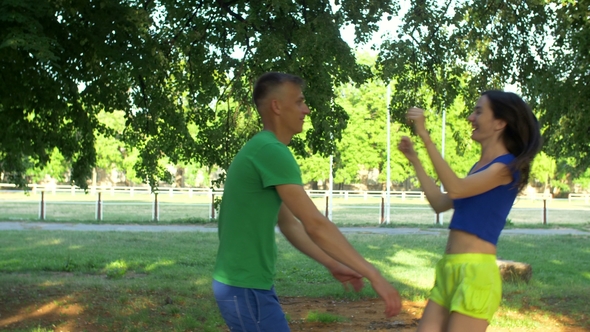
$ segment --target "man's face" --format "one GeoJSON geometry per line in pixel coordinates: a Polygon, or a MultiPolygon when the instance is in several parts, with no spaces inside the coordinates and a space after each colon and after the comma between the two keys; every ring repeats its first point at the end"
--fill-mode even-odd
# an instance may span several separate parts
{"type": "Polygon", "coordinates": [[[294,134],[300,133],[303,129],[303,125],[306,115],[311,112],[305,102],[305,99],[300,86],[290,82],[286,82],[278,89],[279,95],[277,99],[280,112],[280,117],[282,125],[290,130],[294,134]]]}

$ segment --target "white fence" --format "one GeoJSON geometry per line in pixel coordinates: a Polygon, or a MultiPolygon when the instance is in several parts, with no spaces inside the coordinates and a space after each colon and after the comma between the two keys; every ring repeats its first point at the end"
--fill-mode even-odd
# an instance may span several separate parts
{"type": "MultiPolygon", "coordinates": [[[[75,220],[113,220],[115,215],[122,215],[126,218],[157,221],[164,215],[164,219],[173,220],[195,217],[210,220],[216,218],[215,200],[223,194],[223,190],[213,190],[205,188],[160,188],[153,193],[150,187],[89,187],[87,191],[72,186],[54,185],[30,185],[27,195],[13,185],[0,183],[0,219],[44,219],[61,220],[71,218],[75,220]]],[[[356,220],[360,223],[384,223],[387,203],[391,207],[390,217],[394,215],[393,221],[414,222],[428,220],[436,222],[438,217],[429,206],[423,191],[391,191],[389,202],[386,198],[386,191],[365,191],[335,190],[331,193],[323,190],[307,190],[308,195],[315,201],[317,208],[338,223],[344,220],[356,220]]],[[[530,220],[547,224],[549,210],[554,218],[559,216],[562,204],[555,204],[551,196],[538,195],[518,197],[522,207],[513,208],[513,214],[509,217],[520,222],[530,220]]],[[[574,204],[583,200],[586,205],[589,201],[588,195],[572,194],[566,202],[574,204]]],[[[586,207],[577,207],[577,212],[572,218],[583,219],[590,215],[586,207]]]]}

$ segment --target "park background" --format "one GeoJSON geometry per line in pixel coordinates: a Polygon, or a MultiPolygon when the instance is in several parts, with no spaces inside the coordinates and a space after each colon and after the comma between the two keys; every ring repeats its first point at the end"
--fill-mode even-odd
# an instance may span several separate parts
{"type": "MultiPolygon", "coordinates": [[[[304,131],[289,145],[297,157],[306,186],[318,207],[324,212],[328,187],[333,188],[333,218],[339,226],[380,224],[384,189],[391,191],[391,226],[433,230],[427,235],[346,234],[349,241],[399,289],[406,307],[402,317],[385,321],[374,292],[368,286],[359,294],[345,293],[322,268],[292,248],[282,236],[276,236],[280,255],[276,289],[285,306],[297,302],[325,304],[321,309],[300,306],[300,315],[290,306],[287,319],[300,330],[368,330],[413,330],[433,281],[433,268],[444,250],[446,229],[434,223],[436,217],[421,197],[412,170],[395,148],[400,136],[413,134],[403,119],[409,105],[426,108],[431,136],[457,174],[466,174],[480,151],[470,138],[471,127],[466,119],[482,90],[507,89],[521,94],[537,114],[544,139],[543,152],[535,159],[530,184],[518,199],[506,228],[576,229],[577,234],[542,236],[520,235],[500,236],[498,257],[529,263],[534,269],[532,281],[505,283],[501,307],[491,323],[489,331],[589,331],[590,260],[588,209],[590,150],[590,0],[428,1],[353,0],[326,1],[162,0],[0,0],[0,218],[21,221],[26,229],[0,231],[0,329],[12,331],[224,331],[224,326],[211,293],[211,277],[218,241],[215,233],[189,232],[109,232],[35,229],[39,218],[54,225],[84,223],[149,223],[163,231],[166,224],[201,223],[213,229],[214,199],[223,188],[224,173],[236,152],[261,126],[250,97],[255,78],[267,71],[284,71],[306,79],[305,95],[311,110],[304,131]],[[391,157],[390,184],[387,179],[387,151],[391,157]],[[354,310],[345,314],[338,310],[348,307],[354,310]]],[[[416,146],[430,176],[437,179],[421,145],[416,146]]],[[[442,215],[445,227],[451,216],[442,215]]]]}
{"type": "MultiPolygon", "coordinates": [[[[487,89],[507,89],[523,95],[538,116],[544,137],[543,152],[536,158],[526,195],[534,192],[561,197],[590,190],[588,107],[588,7],[586,1],[502,2],[439,1],[414,3],[405,1],[319,2],[311,4],[287,1],[273,3],[236,1],[219,4],[165,1],[44,2],[4,2],[1,59],[4,68],[0,101],[2,132],[0,139],[0,182],[17,184],[21,189],[28,184],[70,184],[83,189],[89,186],[125,186],[222,188],[225,170],[240,147],[261,128],[251,100],[252,84],[261,73],[275,69],[299,75],[307,81],[306,95],[311,111],[304,130],[291,144],[309,189],[364,190],[416,190],[418,185],[411,168],[395,147],[402,135],[412,135],[403,115],[410,105],[426,108],[431,136],[457,174],[465,174],[477,160],[479,146],[470,140],[471,126],[466,119],[481,92],[487,89]],[[388,150],[391,157],[391,182],[386,181],[388,150]],[[330,164],[334,181],[330,184],[330,164]],[[388,129],[391,146],[387,147],[388,129]]],[[[437,179],[430,164],[426,161],[426,173],[437,179]]],[[[419,143],[417,149],[424,160],[425,152],[419,143]]]]}

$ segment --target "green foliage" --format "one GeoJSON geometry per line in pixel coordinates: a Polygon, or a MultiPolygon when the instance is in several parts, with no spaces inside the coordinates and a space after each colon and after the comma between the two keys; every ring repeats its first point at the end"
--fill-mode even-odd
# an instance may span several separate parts
{"type": "Polygon", "coordinates": [[[69,169],[70,163],[68,163],[56,147],[50,155],[50,161],[41,167],[37,166],[28,168],[26,175],[30,177],[31,181],[35,183],[43,181],[48,177],[55,179],[57,182],[61,182],[65,181],[67,175],[69,175],[69,169]]]}
{"type": "MultiPolygon", "coordinates": [[[[378,169],[383,182],[385,155],[384,125],[385,87],[391,83],[392,149],[392,181],[406,181],[412,172],[394,148],[401,135],[411,133],[403,118],[408,106],[420,106],[432,112],[429,125],[436,144],[440,146],[441,112],[447,111],[445,155],[458,173],[466,173],[478,152],[469,139],[469,126],[464,119],[482,90],[515,86],[529,101],[539,118],[545,142],[543,151],[556,162],[556,179],[564,183],[576,182],[590,165],[589,97],[590,43],[589,0],[548,2],[535,0],[511,1],[409,2],[407,11],[400,17],[398,1],[353,1],[280,2],[254,1],[213,2],[160,0],[148,2],[107,0],[96,1],[3,0],[0,4],[0,172],[9,181],[24,186],[27,181],[36,181],[48,175],[84,188],[95,167],[122,172],[129,183],[144,182],[156,188],[160,181],[174,181],[167,164],[226,169],[237,150],[261,127],[250,97],[255,78],[267,71],[284,71],[302,76],[307,82],[306,97],[312,111],[305,132],[294,139],[291,147],[301,158],[320,154],[301,162],[305,179],[327,178],[326,156],[334,155],[335,182],[358,182],[358,170],[378,169]],[[368,42],[383,17],[399,16],[402,23],[398,31],[383,41],[376,64],[370,54],[355,55],[339,34],[342,27],[353,24],[357,43],[368,42]]],[[[546,178],[548,170],[538,168],[535,176],[546,178]]],[[[224,173],[212,185],[221,185],[224,173]]]]}
{"type": "Polygon", "coordinates": [[[590,133],[587,129],[590,88],[588,73],[590,66],[590,28],[588,12],[590,1],[561,1],[557,3],[532,0],[522,1],[489,1],[439,2],[411,2],[397,36],[385,40],[381,46],[378,66],[384,81],[393,81],[392,108],[393,118],[403,123],[403,114],[409,106],[416,105],[439,112],[450,107],[460,98],[469,106],[483,90],[503,88],[511,83],[519,88],[538,114],[545,141],[544,151],[553,158],[575,157],[574,177],[585,170],[590,164],[590,133]]]}
{"type": "Polygon", "coordinates": [[[588,169],[577,178],[573,180],[573,183],[580,186],[582,190],[589,190],[590,188],[590,169],[588,169]]]}
{"type": "MultiPolygon", "coordinates": [[[[334,86],[352,81],[361,83],[371,75],[365,66],[357,64],[353,52],[340,36],[339,27],[354,23],[357,41],[366,41],[377,28],[376,22],[397,8],[391,1],[343,0],[335,8],[329,0],[304,3],[255,1],[220,2],[184,1],[180,7],[177,1],[164,0],[149,2],[106,0],[99,3],[92,1],[22,1],[6,0],[0,6],[0,127],[0,172],[6,173],[10,181],[23,186],[28,157],[40,168],[48,163],[55,148],[71,163],[71,183],[85,188],[97,159],[97,137],[103,135],[106,140],[113,134],[98,121],[99,112],[123,111],[125,123],[117,148],[133,147],[139,151],[134,166],[135,176],[155,188],[160,180],[171,180],[158,161],[167,157],[171,163],[195,162],[208,166],[218,165],[224,168],[254,128],[240,121],[254,118],[250,96],[254,79],[266,71],[285,71],[302,76],[307,82],[306,97],[313,112],[310,118],[313,125],[306,133],[306,145],[312,152],[331,153],[346,124],[347,117],[342,107],[334,103],[334,86]]],[[[294,143],[295,150],[303,154],[305,146],[299,138],[294,143]]],[[[120,162],[114,151],[113,158],[104,162],[120,162]]],[[[114,150],[114,141],[104,146],[114,150]]]]}
{"type": "Polygon", "coordinates": [[[532,178],[544,184],[550,185],[550,180],[554,177],[556,170],[556,164],[555,160],[543,152],[541,152],[535,159],[532,166],[531,171],[531,178],[532,178]]]}
{"type": "Polygon", "coordinates": [[[577,176],[585,171],[590,165],[590,133],[587,125],[590,120],[588,109],[590,105],[590,51],[590,21],[589,16],[590,0],[580,1],[559,1],[560,5],[545,5],[550,15],[544,23],[549,27],[549,33],[553,43],[548,43],[536,59],[539,67],[533,72],[528,73],[531,79],[523,82],[524,90],[540,113],[540,119],[544,129],[545,151],[555,158],[572,157],[573,175],[577,176]]]}

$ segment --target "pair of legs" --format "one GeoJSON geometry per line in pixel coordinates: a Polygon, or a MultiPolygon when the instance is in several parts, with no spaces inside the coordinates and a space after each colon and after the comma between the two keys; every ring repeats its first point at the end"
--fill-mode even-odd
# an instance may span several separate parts
{"type": "Polygon", "coordinates": [[[494,254],[465,253],[463,254],[445,254],[437,264],[435,270],[436,275],[435,284],[432,290],[431,295],[418,327],[418,332],[460,332],[465,331],[484,332],[498,307],[501,300],[501,278],[494,254]]]}
{"type": "Polygon", "coordinates": [[[417,332],[476,332],[485,331],[488,326],[487,320],[472,317],[456,312],[451,312],[446,308],[429,299],[417,329],[417,332]]]}
{"type": "Polygon", "coordinates": [[[290,330],[286,318],[274,289],[266,290],[236,287],[224,284],[213,279],[213,292],[222,316],[231,332],[289,332],[290,330]]]}

